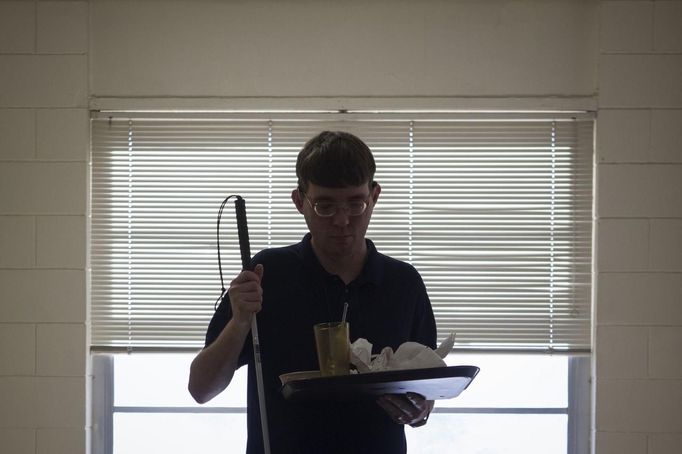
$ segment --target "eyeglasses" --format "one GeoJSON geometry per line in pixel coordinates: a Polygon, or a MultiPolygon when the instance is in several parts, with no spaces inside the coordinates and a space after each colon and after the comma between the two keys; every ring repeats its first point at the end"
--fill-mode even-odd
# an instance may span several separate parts
{"type": "Polygon", "coordinates": [[[302,194],[318,216],[325,218],[333,217],[341,207],[348,216],[361,216],[366,210],[369,203],[365,200],[353,200],[346,203],[340,204],[334,202],[320,201],[313,203],[311,201],[306,194],[302,194]]]}

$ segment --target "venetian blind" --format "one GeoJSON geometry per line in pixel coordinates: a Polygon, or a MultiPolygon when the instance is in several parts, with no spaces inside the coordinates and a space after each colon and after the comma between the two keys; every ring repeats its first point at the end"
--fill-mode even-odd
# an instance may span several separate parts
{"type": "MultiPolygon", "coordinates": [[[[364,139],[376,155],[376,179],[383,187],[368,233],[381,252],[412,263],[424,277],[437,320],[439,340],[456,331],[456,348],[493,350],[586,351],[590,349],[591,297],[592,173],[593,119],[588,115],[492,114],[231,114],[134,114],[96,115],[92,123],[91,236],[90,240],[92,348],[200,349],[220,288],[216,250],[216,215],[223,198],[235,193],[245,198],[252,252],[299,241],[307,229],[289,196],[296,184],[295,157],[305,141],[323,129],[348,130],[364,139]]],[[[221,223],[221,249],[226,286],[241,267],[232,202],[227,204],[221,223]]]]}

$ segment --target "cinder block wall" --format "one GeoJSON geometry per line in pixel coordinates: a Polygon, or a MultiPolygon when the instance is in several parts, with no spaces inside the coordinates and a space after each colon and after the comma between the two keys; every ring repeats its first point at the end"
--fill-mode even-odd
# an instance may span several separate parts
{"type": "Polygon", "coordinates": [[[597,269],[595,311],[595,452],[599,454],[679,454],[682,439],[682,251],[682,1],[513,1],[459,2],[382,0],[349,2],[340,12],[328,3],[291,0],[287,4],[260,2],[56,1],[0,1],[0,453],[88,453],[89,426],[85,267],[87,198],[88,96],[151,97],[178,96],[331,96],[379,94],[387,96],[484,96],[516,98],[536,95],[583,96],[596,93],[599,106],[597,170],[597,269]],[[358,22],[359,33],[348,38],[345,28],[319,26],[316,16],[358,22]],[[322,40],[306,36],[311,33],[353,43],[347,50],[338,44],[325,54],[322,40]],[[340,65],[354,68],[351,79],[336,70],[340,65]],[[593,6],[598,26],[590,23],[593,6]],[[587,36],[598,28],[598,41],[587,36]],[[244,17],[260,19],[251,25],[244,17]]]}
{"type": "Polygon", "coordinates": [[[87,444],[86,365],[86,289],[85,268],[86,246],[86,176],[89,137],[87,103],[88,2],[0,1],[0,453],[85,453],[87,444]]]}
{"type": "Polygon", "coordinates": [[[598,184],[596,338],[596,453],[601,454],[674,454],[682,452],[682,1],[608,1],[600,4],[599,107],[597,161],[598,184]]]}

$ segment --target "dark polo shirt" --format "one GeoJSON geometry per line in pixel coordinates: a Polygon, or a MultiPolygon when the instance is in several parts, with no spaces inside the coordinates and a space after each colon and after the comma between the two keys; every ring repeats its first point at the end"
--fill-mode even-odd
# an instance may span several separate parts
{"type": "MultiPolygon", "coordinates": [[[[312,250],[310,233],[299,243],[286,247],[263,250],[254,257],[252,263],[264,265],[263,290],[263,308],[257,317],[271,447],[271,454],[326,453],[352,453],[393,454],[407,452],[403,426],[393,422],[374,401],[350,402],[318,402],[292,403],[281,397],[279,375],[288,372],[318,369],[313,330],[314,323],[341,320],[344,302],[349,302],[347,318],[350,326],[350,339],[365,338],[371,342],[375,353],[388,346],[394,349],[406,341],[413,341],[436,348],[436,328],[432,309],[421,277],[413,266],[378,253],[371,240],[367,240],[368,256],[360,276],[347,285],[337,276],[328,273],[323,269],[312,250]]],[[[248,454],[261,454],[263,447],[255,369],[253,365],[253,347],[249,335],[239,358],[239,365],[248,364],[248,454]]],[[[210,322],[206,337],[206,346],[214,341],[231,317],[230,303],[226,295],[210,322]]]]}

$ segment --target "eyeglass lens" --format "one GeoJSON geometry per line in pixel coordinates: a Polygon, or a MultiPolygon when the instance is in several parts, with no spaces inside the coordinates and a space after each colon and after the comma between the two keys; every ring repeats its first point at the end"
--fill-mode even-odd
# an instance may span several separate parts
{"type": "Polygon", "coordinates": [[[335,215],[340,207],[342,209],[350,216],[358,216],[364,213],[367,207],[367,203],[364,201],[351,201],[345,204],[338,204],[330,202],[316,202],[313,206],[315,213],[322,217],[330,217],[335,215]]]}

